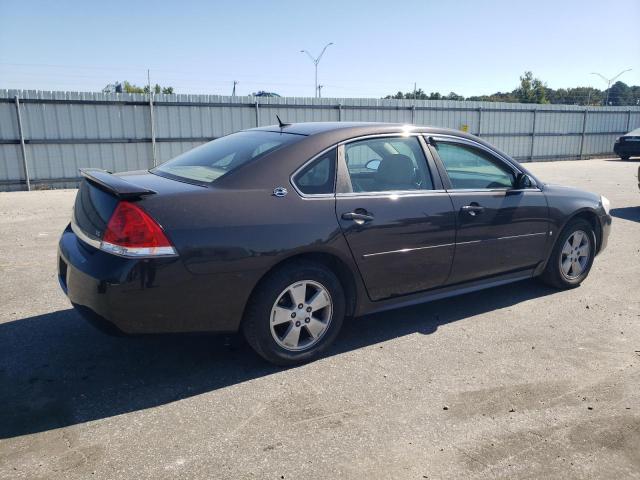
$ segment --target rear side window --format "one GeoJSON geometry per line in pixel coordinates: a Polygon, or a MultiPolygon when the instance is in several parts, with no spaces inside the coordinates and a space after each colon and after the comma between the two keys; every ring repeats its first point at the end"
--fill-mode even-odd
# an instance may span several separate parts
{"type": "Polygon", "coordinates": [[[337,150],[333,148],[312,162],[297,174],[293,179],[294,183],[303,194],[329,194],[334,192],[337,150]]]}
{"type": "Polygon", "coordinates": [[[210,183],[248,162],[271,153],[286,145],[294,143],[304,138],[298,135],[265,131],[248,131],[236,133],[217,139],[186,152],[173,159],[166,162],[151,171],[155,173],[198,183],[210,183]]]}

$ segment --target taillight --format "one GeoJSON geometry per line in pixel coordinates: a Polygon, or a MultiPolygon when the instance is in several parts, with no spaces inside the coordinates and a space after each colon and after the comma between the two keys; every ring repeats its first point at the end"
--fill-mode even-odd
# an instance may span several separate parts
{"type": "Polygon", "coordinates": [[[176,251],[157,222],[150,217],[144,210],[130,202],[122,201],[119,202],[108,223],[100,245],[100,249],[115,254],[123,256],[139,257],[177,255],[176,251]]]}

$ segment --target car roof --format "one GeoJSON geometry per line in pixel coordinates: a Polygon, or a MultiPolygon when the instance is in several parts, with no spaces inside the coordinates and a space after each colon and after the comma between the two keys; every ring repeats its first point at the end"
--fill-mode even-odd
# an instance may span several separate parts
{"type": "Polygon", "coordinates": [[[468,134],[459,130],[429,126],[424,126],[396,123],[372,122],[304,122],[289,124],[281,128],[277,125],[273,125],[249,129],[251,131],[269,131],[281,133],[281,132],[307,136],[311,136],[326,133],[333,133],[345,139],[358,136],[389,133],[403,133],[408,132],[442,134],[446,134],[472,138],[476,138],[468,134]]]}
{"type": "Polygon", "coordinates": [[[624,136],[640,136],[640,128],[637,128],[625,134],[624,136]]]}
{"type": "MultiPolygon", "coordinates": [[[[480,144],[496,154],[517,164],[511,157],[484,140],[468,133],[455,129],[394,123],[370,122],[306,122],[288,124],[283,126],[273,125],[243,130],[248,132],[257,131],[296,135],[303,137],[301,141],[295,142],[256,160],[246,164],[246,168],[241,167],[236,171],[221,177],[217,181],[221,185],[234,188],[242,188],[246,184],[245,176],[269,178],[273,178],[274,172],[279,172],[283,175],[289,175],[293,171],[301,167],[301,164],[331,146],[360,137],[373,135],[417,133],[422,134],[447,135],[470,140],[480,144]],[[274,156],[278,157],[279,161],[274,163],[274,156]]],[[[535,179],[537,183],[542,183],[533,175],[518,163],[518,168],[535,179]]]]}

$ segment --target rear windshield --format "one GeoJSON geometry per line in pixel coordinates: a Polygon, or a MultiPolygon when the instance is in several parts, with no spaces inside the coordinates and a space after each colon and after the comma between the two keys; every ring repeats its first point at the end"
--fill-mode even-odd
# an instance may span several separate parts
{"type": "Polygon", "coordinates": [[[152,172],[199,183],[210,183],[250,161],[271,153],[285,145],[293,143],[305,137],[297,135],[284,133],[264,131],[246,131],[236,133],[217,139],[186,152],[156,167],[152,172]]]}

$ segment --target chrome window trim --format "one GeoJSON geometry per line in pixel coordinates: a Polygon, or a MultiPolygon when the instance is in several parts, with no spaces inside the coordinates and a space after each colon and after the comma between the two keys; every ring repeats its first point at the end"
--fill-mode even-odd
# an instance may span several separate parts
{"type": "Polygon", "coordinates": [[[415,136],[419,137],[426,134],[419,132],[388,132],[386,133],[374,134],[370,134],[354,137],[340,141],[337,145],[343,145],[354,142],[364,140],[371,138],[381,138],[386,137],[405,138],[415,136]]]}
{"type": "Polygon", "coordinates": [[[450,141],[460,143],[465,143],[469,145],[480,149],[486,152],[500,160],[508,164],[508,166],[520,173],[524,173],[508,158],[503,156],[494,150],[478,142],[464,137],[460,137],[452,135],[444,134],[435,134],[431,135],[425,132],[424,136],[428,138],[428,137],[432,137],[437,142],[438,138],[445,142],[450,141]]]}
{"type": "Polygon", "coordinates": [[[394,138],[419,137],[422,151],[427,162],[426,167],[433,180],[434,173],[429,166],[427,154],[424,150],[424,146],[429,144],[428,138],[432,137],[437,140],[438,138],[455,143],[465,143],[471,146],[481,149],[506,164],[518,173],[525,173],[510,160],[497,152],[473,140],[453,135],[441,134],[431,134],[427,132],[411,131],[409,132],[396,132],[364,135],[346,139],[331,145],[312,157],[290,175],[289,182],[300,197],[310,199],[333,198],[339,196],[375,196],[406,195],[412,193],[424,194],[426,192],[438,193],[475,192],[519,192],[542,191],[533,177],[529,177],[534,184],[531,188],[523,189],[496,188],[492,189],[431,189],[366,192],[337,192],[337,179],[339,175],[340,161],[340,151],[346,144],[371,138],[379,138],[390,137],[394,138]],[[294,181],[294,177],[311,163],[329,151],[333,148],[337,148],[336,161],[336,168],[334,182],[333,193],[321,194],[304,194],[294,181]]]}
{"type": "Polygon", "coordinates": [[[447,194],[447,191],[443,189],[437,190],[394,190],[371,192],[346,192],[336,193],[336,197],[343,198],[360,197],[375,198],[400,196],[404,197],[419,196],[433,196],[437,194],[447,194]]]}

